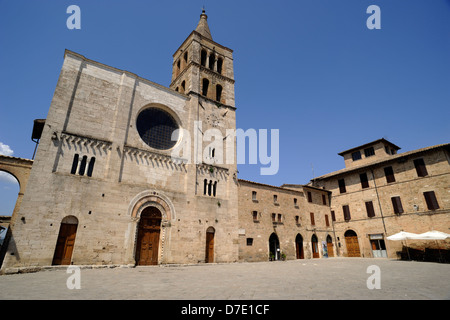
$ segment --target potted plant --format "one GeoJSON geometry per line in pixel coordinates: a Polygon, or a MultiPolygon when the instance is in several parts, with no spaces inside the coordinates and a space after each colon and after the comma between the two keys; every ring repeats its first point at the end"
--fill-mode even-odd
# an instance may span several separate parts
{"type": "Polygon", "coordinates": [[[284,261],[286,260],[286,254],[282,252],[281,255],[281,260],[284,261]]]}
{"type": "Polygon", "coordinates": [[[273,253],[271,252],[270,251],[269,259],[270,261],[274,261],[275,257],[273,253]]]}

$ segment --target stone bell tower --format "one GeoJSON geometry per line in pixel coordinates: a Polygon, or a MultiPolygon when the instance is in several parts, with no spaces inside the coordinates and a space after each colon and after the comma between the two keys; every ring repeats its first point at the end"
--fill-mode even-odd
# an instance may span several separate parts
{"type": "Polygon", "coordinates": [[[234,87],[234,79],[232,50],[214,41],[209,28],[207,20],[207,17],[204,8],[197,26],[173,55],[173,66],[172,79],[170,87],[182,93],[200,95],[210,100],[224,105],[233,107],[235,106],[234,87]]]}

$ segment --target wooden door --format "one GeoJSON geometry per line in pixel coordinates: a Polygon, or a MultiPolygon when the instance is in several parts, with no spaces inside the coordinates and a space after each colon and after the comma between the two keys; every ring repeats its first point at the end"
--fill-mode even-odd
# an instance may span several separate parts
{"type": "Polygon", "coordinates": [[[161,214],[158,209],[153,207],[148,207],[142,212],[140,222],[139,221],[138,239],[136,253],[136,259],[137,265],[158,265],[159,242],[160,236],[161,214]]]}
{"type": "Polygon", "coordinates": [[[313,258],[318,258],[320,257],[319,253],[318,244],[318,240],[316,236],[314,235],[313,234],[312,241],[312,248],[313,258]]]}
{"type": "Polygon", "coordinates": [[[61,223],[60,229],[58,237],[54,255],[52,263],[54,265],[70,265],[74,246],[77,228],[77,224],[71,224],[61,223]]]}
{"type": "Polygon", "coordinates": [[[356,235],[347,235],[346,237],[345,235],[345,239],[347,250],[347,256],[350,257],[360,257],[360,252],[359,248],[358,239],[356,235]]]}
{"type": "Polygon", "coordinates": [[[327,242],[327,247],[328,257],[334,257],[333,245],[332,242],[327,242]]]}
{"type": "Polygon", "coordinates": [[[214,232],[207,232],[206,235],[206,253],[205,262],[208,263],[213,263],[214,261],[214,232]]]}
{"type": "Polygon", "coordinates": [[[297,235],[296,240],[296,258],[299,259],[304,259],[303,245],[303,241],[301,236],[299,235],[297,235]]]}

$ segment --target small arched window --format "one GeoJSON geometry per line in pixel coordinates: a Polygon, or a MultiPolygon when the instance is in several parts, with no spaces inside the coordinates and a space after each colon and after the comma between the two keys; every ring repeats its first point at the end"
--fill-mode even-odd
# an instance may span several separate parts
{"type": "Polygon", "coordinates": [[[187,64],[188,58],[188,52],[185,52],[184,55],[184,60],[187,64]]]}
{"type": "Polygon", "coordinates": [[[87,156],[83,156],[80,166],[79,173],[79,175],[84,175],[86,167],[87,161],[87,156]]]}
{"type": "Polygon", "coordinates": [[[182,93],[185,93],[185,82],[184,80],[181,84],[182,89],[182,93]]]}
{"type": "Polygon", "coordinates": [[[217,72],[221,74],[222,74],[223,59],[222,58],[218,58],[217,63],[217,72]]]}
{"type": "Polygon", "coordinates": [[[203,194],[206,195],[207,193],[207,183],[208,185],[207,179],[204,179],[204,190],[203,194]]]}
{"type": "Polygon", "coordinates": [[[79,158],[79,154],[75,154],[74,156],[71,170],[71,174],[76,174],[76,173],[78,166],[79,158]]]}
{"type": "Polygon", "coordinates": [[[202,50],[201,53],[201,65],[206,67],[207,53],[205,50],[202,50]]]}
{"type": "Polygon", "coordinates": [[[87,173],[87,176],[90,177],[91,177],[93,172],[95,161],[95,157],[92,157],[89,162],[87,173]]]}
{"type": "Polygon", "coordinates": [[[209,68],[210,70],[214,70],[215,59],[215,55],[213,54],[212,53],[209,57],[209,68]]]}
{"type": "Polygon", "coordinates": [[[220,102],[222,94],[222,86],[220,85],[216,85],[216,100],[220,102]]]}
{"type": "Polygon", "coordinates": [[[217,181],[215,181],[213,185],[213,196],[216,197],[217,185],[217,181]]]}
{"type": "Polygon", "coordinates": [[[202,95],[207,96],[208,92],[209,82],[209,80],[205,78],[202,81],[202,95]]]}

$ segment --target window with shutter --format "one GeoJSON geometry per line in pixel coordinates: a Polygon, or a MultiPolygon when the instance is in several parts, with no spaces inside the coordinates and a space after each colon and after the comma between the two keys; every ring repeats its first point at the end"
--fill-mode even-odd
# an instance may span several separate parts
{"type": "Polygon", "coordinates": [[[312,200],[312,196],[311,192],[308,191],[307,194],[308,198],[308,202],[310,202],[311,204],[312,200]]]}
{"type": "Polygon", "coordinates": [[[313,212],[310,212],[311,224],[311,225],[315,225],[314,214],[313,212]]]}
{"type": "Polygon", "coordinates": [[[349,207],[348,205],[344,205],[343,207],[344,219],[345,221],[349,221],[351,219],[349,207]]]}
{"type": "Polygon", "coordinates": [[[434,210],[439,209],[439,207],[434,191],[428,191],[430,192],[425,192],[423,193],[429,210],[434,210]]]}
{"type": "Polygon", "coordinates": [[[367,201],[369,202],[365,202],[365,204],[368,218],[369,217],[374,217],[375,215],[374,209],[372,201],[367,201]]]}
{"type": "Polygon", "coordinates": [[[402,206],[401,202],[400,197],[396,196],[398,197],[393,197],[391,198],[395,214],[400,214],[404,212],[402,206]]]}
{"type": "Polygon", "coordinates": [[[368,178],[366,173],[362,173],[361,175],[360,173],[360,179],[362,188],[367,188],[369,187],[368,178]]]}
{"type": "Polygon", "coordinates": [[[384,170],[387,182],[390,183],[391,183],[396,181],[394,175],[393,168],[391,167],[388,167],[384,168],[384,170]]]}
{"type": "Polygon", "coordinates": [[[329,227],[329,220],[328,215],[325,215],[325,221],[326,227],[329,227]]]}
{"type": "Polygon", "coordinates": [[[332,221],[336,221],[335,213],[336,212],[332,211],[331,212],[332,221]]]}
{"type": "Polygon", "coordinates": [[[338,180],[338,181],[340,192],[341,193],[345,193],[346,191],[345,180],[343,179],[342,179],[338,180]]]}
{"type": "Polygon", "coordinates": [[[426,167],[423,159],[421,157],[420,159],[416,159],[413,161],[416,169],[417,174],[419,177],[423,177],[428,175],[426,167]]]}

